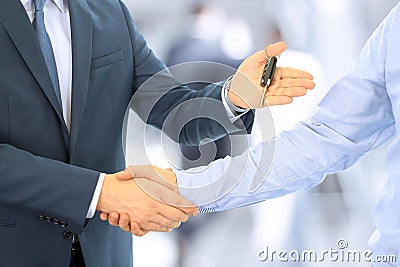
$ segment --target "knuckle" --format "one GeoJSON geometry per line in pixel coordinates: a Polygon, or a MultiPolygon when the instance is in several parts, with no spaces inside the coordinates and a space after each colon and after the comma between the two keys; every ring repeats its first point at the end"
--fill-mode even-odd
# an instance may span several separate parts
{"type": "Polygon", "coordinates": [[[149,203],[149,209],[152,210],[157,210],[158,208],[158,203],[153,201],[149,203]]]}
{"type": "Polygon", "coordinates": [[[146,216],[143,214],[141,214],[137,216],[137,221],[139,224],[143,224],[146,223],[147,219],[146,221],[146,216]]]}
{"type": "MultiPolygon", "coordinates": [[[[289,70],[286,68],[281,68],[279,69],[282,77],[286,77],[288,74],[289,70]]],[[[278,68],[277,69],[278,71],[278,68]]]]}

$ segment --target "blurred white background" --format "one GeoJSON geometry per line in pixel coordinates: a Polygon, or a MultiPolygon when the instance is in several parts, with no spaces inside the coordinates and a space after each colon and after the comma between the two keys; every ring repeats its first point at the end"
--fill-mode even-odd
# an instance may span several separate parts
{"type": "MultiPolygon", "coordinates": [[[[163,1],[153,0],[125,0],[140,30],[145,36],[150,46],[160,58],[170,65],[191,60],[211,60],[235,66],[246,56],[270,43],[283,39],[288,45],[288,51],[279,59],[279,64],[305,69],[313,74],[317,83],[317,88],[304,98],[296,100],[293,105],[271,108],[277,132],[290,128],[295,122],[309,117],[319,100],[336,80],[346,72],[369,36],[377,25],[398,1],[392,0],[375,1],[371,0],[218,0],[208,1],[188,0],[184,1],[172,0],[163,1]]],[[[374,229],[373,215],[374,207],[386,177],[384,162],[386,150],[386,145],[368,155],[347,171],[328,177],[323,184],[308,192],[303,192],[244,208],[221,213],[196,216],[173,233],[163,234],[151,233],[142,238],[134,238],[134,267],[248,267],[269,265],[258,260],[258,253],[267,246],[272,250],[322,250],[337,247],[336,242],[342,238],[348,242],[349,249],[362,250],[368,249],[367,241],[374,229]]],[[[154,143],[145,150],[154,157],[152,163],[167,167],[159,142],[159,133],[153,132],[154,143]]],[[[141,142],[142,138],[135,136],[134,140],[128,140],[128,164],[141,164],[143,151],[135,151],[135,142],[141,142]]],[[[371,266],[367,263],[326,262],[322,266],[371,266]]],[[[317,263],[282,263],[274,261],[270,266],[315,266],[317,263]]]]}

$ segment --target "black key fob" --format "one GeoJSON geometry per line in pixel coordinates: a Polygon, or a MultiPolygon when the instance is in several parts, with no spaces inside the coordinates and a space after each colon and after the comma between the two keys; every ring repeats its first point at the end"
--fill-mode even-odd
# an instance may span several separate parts
{"type": "Polygon", "coordinates": [[[269,58],[265,65],[261,80],[261,86],[264,87],[269,86],[273,79],[275,72],[278,58],[274,56],[270,58],[269,58]]]}

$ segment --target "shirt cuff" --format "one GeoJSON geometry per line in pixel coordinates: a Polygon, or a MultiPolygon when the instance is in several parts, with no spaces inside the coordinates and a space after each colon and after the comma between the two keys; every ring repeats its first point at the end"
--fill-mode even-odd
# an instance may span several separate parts
{"type": "Polygon", "coordinates": [[[96,186],[94,194],[86,216],[87,219],[92,219],[96,211],[96,209],[100,195],[102,188],[104,180],[105,174],[103,173],[101,173],[98,180],[97,186],[96,186]]]}
{"type": "MultiPolygon", "coordinates": [[[[178,187],[179,193],[182,197],[186,199],[198,207],[200,214],[205,213],[212,213],[218,211],[218,208],[215,202],[208,200],[215,199],[216,192],[203,187],[213,182],[213,178],[199,174],[192,174],[189,172],[176,170],[175,173],[177,180],[178,187]],[[200,177],[202,179],[197,179],[200,177]]],[[[193,168],[192,171],[197,168],[193,168]]]]}
{"type": "Polygon", "coordinates": [[[228,96],[229,89],[231,84],[231,80],[232,80],[234,76],[231,76],[224,84],[222,89],[221,91],[221,95],[222,101],[227,113],[227,115],[231,122],[238,120],[238,119],[249,111],[249,109],[243,109],[238,107],[231,102],[228,96]]]}

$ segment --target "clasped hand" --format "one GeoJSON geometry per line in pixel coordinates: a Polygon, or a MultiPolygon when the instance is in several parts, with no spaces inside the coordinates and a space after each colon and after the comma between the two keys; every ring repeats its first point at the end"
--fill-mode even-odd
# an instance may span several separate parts
{"type": "Polygon", "coordinates": [[[188,220],[190,215],[197,215],[198,211],[197,207],[179,195],[176,183],[176,177],[172,170],[158,168],[150,165],[143,166],[132,166],[121,172],[105,176],[104,182],[97,206],[97,210],[101,212],[100,217],[103,220],[107,220],[112,226],[119,226],[122,230],[130,232],[137,236],[142,236],[146,234],[150,231],[169,232],[174,228],[179,227],[181,223],[188,220]]]}

